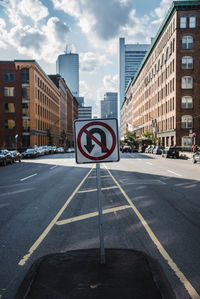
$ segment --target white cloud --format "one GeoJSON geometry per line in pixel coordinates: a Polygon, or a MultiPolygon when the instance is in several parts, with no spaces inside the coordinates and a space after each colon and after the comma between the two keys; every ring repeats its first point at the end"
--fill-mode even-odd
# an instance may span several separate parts
{"type": "Polygon", "coordinates": [[[113,76],[109,75],[105,75],[103,79],[103,85],[106,92],[117,92],[118,90],[118,74],[117,74],[113,76]]]}
{"type": "Polygon", "coordinates": [[[167,12],[173,1],[174,0],[162,0],[159,7],[158,7],[154,10],[154,14],[160,19],[163,19],[165,16],[167,12]]]}
{"type": "Polygon", "coordinates": [[[7,44],[6,46],[7,43],[6,42],[7,32],[5,28],[6,28],[6,24],[4,20],[1,18],[0,19],[0,48],[6,48],[7,44]]]}
{"type": "Polygon", "coordinates": [[[1,3],[4,7],[9,18],[10,23],[11,23],[20,27],[23,26],[23,17],[27,17],[29,18],[36,23],[41,20],[48,16],[49,13],[47,7],[42,4],[39,0],[7,0],[1,3]]]}
{"type": "Polygon", "coordinates": [[[87,53],[80,53],[79,57],[80,63],[80,70],[83,72],[88,72],[92,73],[98,69],[98,68],[106,65],[111,64],[111,62],[105,55],[101,55],[97,53],[89,52],[85,52],[87,53]]]}

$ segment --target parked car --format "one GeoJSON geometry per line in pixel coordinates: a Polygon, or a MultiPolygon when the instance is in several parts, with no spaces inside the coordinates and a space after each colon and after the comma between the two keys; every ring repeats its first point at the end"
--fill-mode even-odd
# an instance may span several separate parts
{"type": "Polygon", "coordinates": [[[153,154],[160,154],[161,155],[163,150],[164,150],[165,147],[163,146],[156,146],[153,150],[153,154]]]}
{"type": "Polygon", "coordinates": [[[65,151],[68,153],[74,153],[75,151],[75,149],[73,148],[69,148],[65,151]]]}
{"type": "Polygon", "coordinates": [[[64,153],[64,148],[62,147],[58,147],[57,149],[57,153],[64,153]]]}
{"type": "Polygon", "coordinates": [[[11,164],[13,163],[13,159],[12,156],[9,151],[4,149],[5,150],[0,150],[0,164],[4,166],[6,166],[8,163],[11,164]]]}
{"type": "Polygon", "coordinates": [[[137,150],[136,146],[133,146],[132,148],[132,152],[138,152],[138,148],[137,150]]]}
{"type": "Polygon", "coordinates": [[[156,145],[151,145],[149,151],[149,153],[153,154],[153,150],[155,149],[156,145]]]}
{"type": "Polygon", "coordinates": [[[127,152],[131,153],[132,151],[132,147],[128,145],[124,145],[126,146],[123,146],[122,151],[122,153],[127,152]]]}
{"type": "Polygon", "coordinates": [[[49,154],[48,146],[42,146],[42,147],[44,151],[45,155],[49,154]]]}
{"type": "Polygon", "coordinates": [[[35,147],[34,149],[30,148],[31,149],[27,149],[24,153],[23,151],[22,157],[23,155],[23,158],[35,158],[39,156],[39,153],[37,149],[35,147]]]}
{"type": "Polygon", "coordinates": [[[48,148],[49,154],[53,154],[54,152],[53,147],[52,146],[48,146],[48,148]]]}
{"type": "Polygon", "coordinates": [[[193,155],[193,163],[195,163],[200,162],[200,149],[198,149],[193,155]]]}
{"type": "Polygon", "coordinates": [[[13,161],[14,162],[19,161],[17,162],[21,162],[21,154],[16,150],[12,151],[9,151],[12,157],[13,161]]]}
{"type": "Polygon", "coordinates": [[[173,146],[169,147],[167,147],[163,149],[162,154],[163,157],[168,158],[170,157],[175,158],[179,158],[179,149],[177,147],[173,146]]]}
{"type": "Polygon", "coordinates": [[[151,147],[151,145],[148,145],[145,150],[145,153],[149,153],[149,151],[151,147]]]}
{"type": "Polygon", "coordinates": [[[37,148],[37,150],[39,154],[39,156],[41,156],[45,155],[45,151],[42,146],[41,146],[37,148]]]}
{"type": "Polygon", "coordinates": [[[53,153],[56,153],[57,149],[57,147],[55,146],[52,147],[53,153]]]}

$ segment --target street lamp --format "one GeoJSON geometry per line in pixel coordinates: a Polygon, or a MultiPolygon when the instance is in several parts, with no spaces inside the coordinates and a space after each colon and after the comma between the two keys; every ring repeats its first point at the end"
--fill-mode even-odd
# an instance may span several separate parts
{"type": "Polygon", "coordinates": [[[16,134],[15,137],[16,149],[17,151],[17,142],[18,134],[16,134]]]}

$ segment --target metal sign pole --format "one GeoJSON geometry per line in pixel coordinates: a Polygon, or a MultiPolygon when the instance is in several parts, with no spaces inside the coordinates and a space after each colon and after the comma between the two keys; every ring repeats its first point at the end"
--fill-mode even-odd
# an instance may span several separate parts
{"type": "Polygon", "coordinates": [[[101,194],[101,189],[100,172],[100,163],[96,163],[96,167],[97,183],[97,197],[98,201],[99,217],[99,229],[100,247],[100,262],[101,264],[105,264],[105,259],[104,242],[103,234],[102,225],[103,227],[102,220],[102,211],[101,194]]]}

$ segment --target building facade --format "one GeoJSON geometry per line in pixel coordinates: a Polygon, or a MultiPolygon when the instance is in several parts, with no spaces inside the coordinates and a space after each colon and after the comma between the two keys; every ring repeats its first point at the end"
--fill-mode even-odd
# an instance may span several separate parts
{"type": "Polygon", "coordinates": [[[5,148],[24,148],[31,147],[35,145],[44,145],[48,144],[48,132],[50,133],[53,144],[58,145],[60,136],[60,93],[58,89],[41,68],[35,60],[17,60],[13,61],[0,61],[0,96],[1,100],[0,107],[0,127],[2,128],[0,131],[0,147],[5,148]]]}
{"type": "Polygon", "coordinates": [[[92,119],[92,108],[91,106],[87,106],[81,107],[79,105],[78,110],[78,119],[92,119]]]}
{"type": "MultiPolygon", "coordinates": [[[[65,80],[58,74],[54,75],[49,75],[49,77],[54,83],[56,85],[60,92],[60,136],[66,136],[66,140],[72,144],[74,139],[73,128],[74,115],[74,111],[73,106],[76,104],[73,104],[75,100],[70,90],[66,84],[65,80]]],[[[61,141],[62,143],[62,139],[61,137],[61,141]]]]}
{"type": "Polygon", "coordinates": [[[118,116],[117,107],[118,109],[118,93],[114,92],[108,92],[104,94],[104,99],[105,100],[101,101],[101,118],[113,118],[111,117],[117,118],[118,116]]]}
{"type": "Polygon", "coordinates": [[[144,132],[153,132],[157,144],[161,144],[165,146],[175,145],[184,146],[190,146],[195,142],[200,145],[200,139],[199,135],[200,129],[200,91],[199,87],[200,77],[200,37],[199,33],[200,19],[200,5],[199,1],[174,1],[171,6],[139,70],[136,75],[127,88],[126,95],[121,111],[121,117],[122,135],[126,133],[127,122],[131,124],[138,137],[144,132]],[[196,133],[196,138],[192,137],[192,133],[196,133]]]}
{"type": "Polygon", "coordinates": [[[119,101],[118,106],[119,112],[125,97],[125,91],[127,87],[129,82],[136,74],[144,57],[150,46],[149,44],[125,44],[125,38],[120,38],[119,41],[119,101]]]}
{"type": "Polygon", "coordinates": [[[56,63],[56,72],[62,76],[64,78],[67,85],[71,91],[72,95],[76,97],[80,96],[79,95],[79,55],[77,54],[71,53],[67,53],[65,54],[59,55],[57,60],[56,63]]]}

